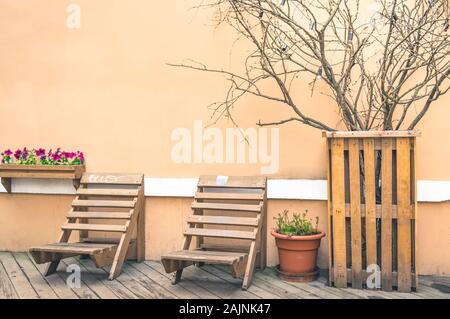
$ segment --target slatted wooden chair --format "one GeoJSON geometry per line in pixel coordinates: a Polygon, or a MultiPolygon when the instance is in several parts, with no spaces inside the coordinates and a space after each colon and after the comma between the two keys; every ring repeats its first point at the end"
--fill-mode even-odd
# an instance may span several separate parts
{"type": "Polygon", "coordinates": [[[50,262],[45,273],[49,275],[55,272],[61,259],[79,255],[90,256],[98,267],[112,265],[109,276],[110,281],[120,274],[125,258],[134,254],[137,260],[141,262],[144,258],[145,244],[144,222],[145,214],[143,175],[139,174],[98,174],[86,173],[81,177],[80,186],[77,190],[76,197],[68,214],[66,223],[62,227],[62,232],[57,243],[30,248],[31,254],[38,264],[50,262]],[[79,242],[68,242],[73,231],[79,231],[79,242]],[[135,247],[134,252],[130,251],[131,246],[135,247]],[[91,232],[98,235],[91,236],[91,232]]]}
{"type": "Polygon", "coordinates": [[[265,268],[266,260],[266,177],[235,177],[213,176],[201,176],[198,183],[198,189],[191,207],[193,213],[188,219],[183,241],[182,250],[163,255],[161,259],[167,273],[174,273],[172,283],[175,284],[179,282],[184,268],[194,264],[221,264],[230,265],[234,277],[243,277],[242,289],[246,290],[250,286],[256,259],[260,268],[265,268]],[[190,249],[193,236],[197,238],[195,249],[190,249]]]}

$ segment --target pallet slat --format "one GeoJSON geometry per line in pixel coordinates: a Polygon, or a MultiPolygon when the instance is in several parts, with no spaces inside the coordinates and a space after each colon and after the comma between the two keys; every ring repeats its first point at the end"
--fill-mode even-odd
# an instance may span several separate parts
{"type": "Polygon", "coordinates": [[[398,290],[401,292],[406,292],[410,291],[411,283],[411,244],[410,246],[411,237],[410,202],[411,190],[410,175],[411,171],[410,166],[410,140],[407,138],[397,138],[397,191],[398,197],[397,201],[398,211],[397,225],[398,259],[398,290]]]}
{"type": "Polygon", "coordinates": [[[349,145],[349,165],[350,203],[351,245],[352,276],[352,288],[362,288],[362,247],[361,240],[362,236],[361,229],[361,208],[360,177],[360,152],[359,139],[352,139],[348,141],[349,145]]]}
{"type": "Polygon", "coordinates": [[[347,287],[346,244],[346,231],[345,208],[345,191],[344,168],[344,139],[335,139],[331,141],[332,164],[332,188],[333,210],[333,245],[334,267],[334,279],[336,287],[341,288],[347,287]]]}
{"type": "Polygon", "coordinates": [[[376,210],[377,212],[376,203],[375,176],[375,162],[374,139],[364,139],[363,143],[364,145],[364,171],[365,209],[366,245],[366,265],[372,265],[377,264],[377,246],[376,223],[376,210]]]}
{"type": "Polygon", "coordinates": [[[383,138],[382,143],[382,166],[381,171],[382,179],[382,209],[381,252],[381,267],[382,271],[381,276],[381,284],[384,291],[392,291],[392,213],[392,139],[388,138],[383,138]]]}
{"type": "MultiPolygon", "coordinates": [[[[375,204],[375,217],[378,218],[382,218],[382,205],[377,204],[376,206],[375,204]]],[[[365,219],[366,215],[367,209],[365,204],[361,204],[361,217],[365,219]]],[[[410,205],[409,211],[410,217],[411,219],[415,219],[414,214],[415,210],[415,206],[414,205],[410,205]]],[[[397,205],[392,205],[392,217],[393,219],[397,219],[397,205]]],[[[346,217],[348,218],[351,216],[350,211],[350,204],[346,204],[346,217]]],[[[331,215],[332,217],[332,212],[331,215]]]]}

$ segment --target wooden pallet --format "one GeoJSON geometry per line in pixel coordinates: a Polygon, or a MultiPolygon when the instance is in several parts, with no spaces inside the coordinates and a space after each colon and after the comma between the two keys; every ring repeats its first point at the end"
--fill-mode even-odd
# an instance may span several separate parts
{"type": "Polygon", "coordinates": [[[46,275],[54,274],[61,259],[81,255],[90,256],[98,267],[112,265],[109,276],[111,280],[117,277],[120,273],[131,244],[135,243],[136,251],[135,255],[138,261],[144,260],[145,248],[145,235],[144,231],[145,209],[143,175],[139,174],[100,174],[86,173],[82,177],[71,209],[68,214],[66,223],[61,227],[62,231],[58,243],[50,244],[31,248],[30,251],[37,264],[49,263],[46,271],[46,275]],[[68,242],[73,231],[79,231],[79,242],[68,242]],[[103,238],[90,236],[90,232],[104,234],[103,238]],[[136,239],[131,238],[136,228],[136,239]],[[110,237],[115,233],[119,234],[118,238],[110,237]],[[96,223],[88,223],[93,220],[96,223]]]}
{"type": "Polygon", "coordinates": [[[174,272],[173,283],[179,282],[184,268],[194,264],[222,264],[231,266],[233,277],[243,277],[242,289],[247,289],[251,283],[253,272],[256,262],[260,268],[265,268],[266,262],[266,177],[234,177],[200,176],[197,193],[191,207],[193,214],[187,218],[187,228],[184,232],[184,238],[182,250],[165,255],[161,257],[162,262],[167,273],[174,272]],[[193,236],[197,238],[195,248],[190,250],[193,236]],[[220,242],[207,242],[210,238],[222,240],[220,242]],[[237,244],[235,240],[242,242],[237,244]]]}
{"type": "Polygon", "coordinates": [[[331,283],[340,288],[345,287],[349,284],[354,288],[361,288],[365,287],[367,277],[371,274],[366,268],[370,265],[377,265],[381,270],[381,290],[390,291],[395,287],[402,292],[408,292],[417,287],[416,239],[417,205],[415,170],[415,132],[400,132],[333,132],[324,134],[328,137],[329,159],[329,221],[329,275],[331,283]],[[380,183],[376,179],[377,158],[381,173],[380,183]]]}

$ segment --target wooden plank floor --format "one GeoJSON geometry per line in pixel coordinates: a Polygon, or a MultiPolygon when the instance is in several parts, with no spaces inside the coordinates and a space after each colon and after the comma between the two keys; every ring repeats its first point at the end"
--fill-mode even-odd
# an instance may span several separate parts
{"type": "Polygon", "coordinates": [[[127,262],[124,266],[124,271],[116,280],[110,281],[106,278],[108,269],[97,269],[90,259],[68,258],[61,263],[57,273],[47,277],[43,276],[45,265],[36,265],[27,253],[18,253],[0,252],[0,299],[9,298],[47,298],[98,299],[146,298],[199,299],[205,298],[220,299],[230,299],[234,298],[251,299],[270,298],[303,299],[307,298],[318,299],[324,298],[331,299],[397,299],[401,298],[414,299],[436,298],[443,299],[450,299],[450,277],[420,277],[419,292],[405,293],[333,288],[326,285],[326,278],[322,277],[317,281],[310,283],[287,283],[278,279],[273,268],[255,272],[253,283],[247,292],[241,290],[241,280],[232,277],[227,268],[218,266],[189,267],[184,271],[182,281],[177,285],[171,285],[169,277],[164,271],[160,262],[148,261],[141,263],[127,262]],[[81,272],[81,288],[69,288],[65,282],[70,274],[66,272],[66,267],[73,264],[79,265],[81,272]]]}

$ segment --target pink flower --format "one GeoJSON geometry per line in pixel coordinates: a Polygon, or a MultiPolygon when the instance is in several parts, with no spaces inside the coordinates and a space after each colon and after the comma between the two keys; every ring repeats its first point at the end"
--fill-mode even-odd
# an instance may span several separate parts
{"type": "Polygon", "coordinates": [[[9,149],[5,151],[1,154],[5,156],[10,156],[14,153],[9,149]]]}
{"type": "Polygon", "coordinates": [[[22,155],[22,151],[19,149],[17,149],[14,154],[14,157],[18,160],[20,159],[22,155]]]}
{"type": "Polygon", "coordinates": [[[25,146],[22,152],[22,159],[27,160],[28,158],[29,152],[27,148],[25,146]]]}
{"type": "Polygon", "coordinates": [[[55,153],[51,155],[51,158],[56,162],[60,160],[61,159],[61,155],[60,155],[56,153],[55,153]]]}
{"type": "Polygon", "coordinates": [[[45,157],[46,153],[45,149],[39,148],[40,149],[36,150],[36,156],[40,157],[41,158],[45,157]]]}
{"type": "Polygon", "coordinates": [[[71,159],[75,157],[77,155],[73,152],[62,152],[62,156],[66,158],[67,159],[71,159]]]}

